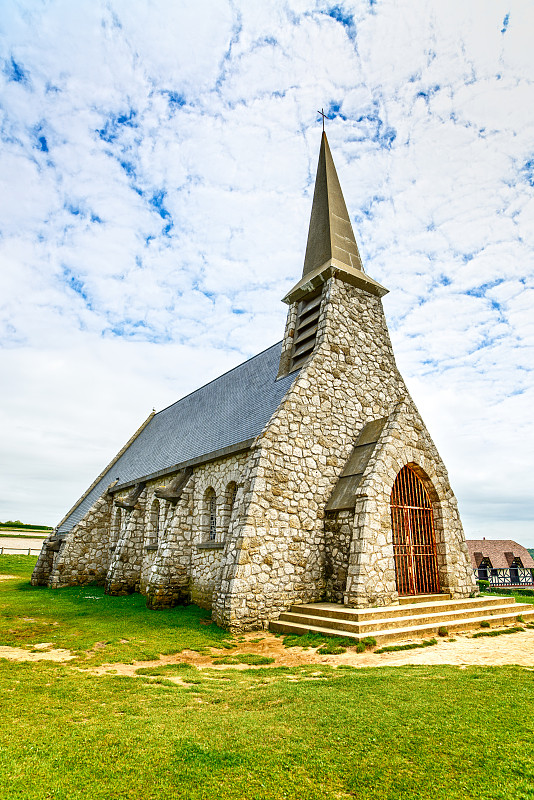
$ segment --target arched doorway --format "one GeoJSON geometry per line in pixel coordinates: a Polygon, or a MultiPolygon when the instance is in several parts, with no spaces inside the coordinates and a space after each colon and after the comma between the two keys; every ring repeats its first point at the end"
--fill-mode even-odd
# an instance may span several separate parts
{"type": "Polygon", "coordinates": [[[394,556],[396,573],[397,589],[400,595],[409,595],[439,593],[440,587],[437,562],[433,510],[430,498],[421,480],[410,466],[405,466],[398,474],[391,493],[391,508],[394,556]]]}

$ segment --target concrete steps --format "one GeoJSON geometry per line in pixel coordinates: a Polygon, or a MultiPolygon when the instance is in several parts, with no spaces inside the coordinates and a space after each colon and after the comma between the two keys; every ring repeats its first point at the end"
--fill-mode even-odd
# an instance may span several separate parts
{"type": "Polygon", "coordinates": [[[488,622],[491,627],[500,627],[517,623],[519,615],[526,622],[534,622],[534,606],[524,603],[516,603],[513,597],[484,597],[453,600],[450,595],[429,595],[415,598],[402,598],[399,605],[375,608],[353,609],[330,603],[314,603],[292,606],[288,612],[282,613],[279,619],[270,623],[270,631],[289,634],[318,633],[324,635],[347,637],[358,641],[367,636],[373,636],[378,644],[405,639],[423,638],[436,635],[440,627],[445,627],[450,632],[480,628],[481,622],[488,622]]]}

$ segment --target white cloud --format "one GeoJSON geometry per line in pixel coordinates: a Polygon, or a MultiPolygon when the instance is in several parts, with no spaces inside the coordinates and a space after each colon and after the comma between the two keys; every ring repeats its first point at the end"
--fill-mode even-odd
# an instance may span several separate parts
{"type": "Polygon", "coordinates": [[[320,0],[148,3],[53,0],[46,4],[5,0],[1,22],[0,176],[0,249],[1,366],[8,390],[1,399],[3,470],[0,516],[55,523],[155,405],[158,409],[282,337],[285,314],[280,298],[300,276],[319,141],[316,108],[330,109],[329,138],[367,271],[392,290],[384,301],[399,365],[448,464],[469,535],[509,535],[534,546],[531,470],[534,435],[531,422],[534,333],[532,321],[534,134],[528,111],[533,106],[533,53],[528,36],[534,16],[529,4],[416,0],[408,6],[396,0],[373,4],[320,0]]]}

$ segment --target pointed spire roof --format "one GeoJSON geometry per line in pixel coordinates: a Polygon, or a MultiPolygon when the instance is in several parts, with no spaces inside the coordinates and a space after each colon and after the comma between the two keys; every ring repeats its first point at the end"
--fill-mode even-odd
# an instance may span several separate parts
{"type": "Polygon", "coordinates": [[[309,229],[303,273],[303,277],[332,258],[348,266],[363,271],[363,267],[349,216],[325,132],[323,131],[322,136],[309,229]]]}
{"type": "Polygon", "coordinates": [[[323,130],[322,136],[307,243],[302,280],[283,298],[287,304],[300,300],[333,275],[376,296],[381,297],[389,291],[365,274],[353,230],[325,132],[323,130]]]}

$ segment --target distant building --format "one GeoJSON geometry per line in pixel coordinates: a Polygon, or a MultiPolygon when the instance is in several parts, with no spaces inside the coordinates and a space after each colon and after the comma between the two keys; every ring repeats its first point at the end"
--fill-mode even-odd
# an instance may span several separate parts
{"type": "Polygon", "coordinates": [[[457,506],[446,469],[397,368],[381,301],[387,290],[365,273],[328,143],[323,132],[302,278],[284,298],[289,308],[284,340],[149,418],[82,496],[45,542],[31,582],[56,587],[98,581],[110,594],[145,593],[149,607],[160,608],[190,602],[212,609],[214,621],[232,630],[265,627],[293,604],[326,600],[358,608],[398,604],[400,596],[448,593],[455,598],[468,598],[476,586],[457,506]]]}
{"type": "Polygon", "coordinates": [[[494,586],[534,586],[534,560],[526,548],[512,540],[491,540],[483,538],[482,540],[466,540],[471,560],[471,564],[479,580],[487,580],[494,586]]]}

